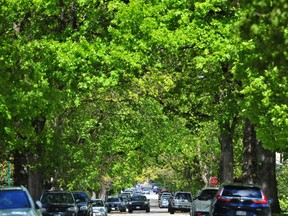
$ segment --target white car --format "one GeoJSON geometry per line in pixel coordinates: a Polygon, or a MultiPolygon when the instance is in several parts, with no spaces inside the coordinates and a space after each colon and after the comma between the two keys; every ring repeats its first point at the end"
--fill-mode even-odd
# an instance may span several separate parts
{"type": "Polygon", "coordinates": [[[190,212],[190,216],[205,215],[209,215],[209,213],[211,202],[216,195],[218,188],[214,187],[208,187],[203,189],[198,193],[198,194],[195,199],[192,203],[191,211],[190,212]]]}
{"type": "Polygon", "coordinates": [[[91,202],[92,200],[93,216],[108,216],[107,209],[105,206],[105,204],[104,200],[100,199],[92,199],[91,202]]]}

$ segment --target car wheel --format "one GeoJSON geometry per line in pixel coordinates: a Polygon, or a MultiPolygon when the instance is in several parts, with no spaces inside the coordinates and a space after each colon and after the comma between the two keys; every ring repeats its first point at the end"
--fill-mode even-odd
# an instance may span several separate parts
{"type": "Polygon", "coordinates": [[[149,208],[145,210],[147,211],[145,212],[150,212],[150,208],[149,208]]]}
{"type": "Polygon", "coordinates": [[[128,212],[131,213],[134,211],[131,209],[129,209],[128,212]]]}

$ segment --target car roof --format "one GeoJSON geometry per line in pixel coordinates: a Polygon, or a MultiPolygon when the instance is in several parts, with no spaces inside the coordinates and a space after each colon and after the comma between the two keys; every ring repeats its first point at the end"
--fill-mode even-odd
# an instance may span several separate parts
{"type": "Polygon", "coordinates": [[[237,183],[224,183],[220,186],[223,187],[227,187],[225,188],[230,187],[232,187],[230,188],[235,187],[248,188],[261,189],[261,187],[257,185],[253,184],[249,184],[237,183]]]}
{"type": "Polygon", "coordinates": [[[22,186],[13,186],[11,187],[0,187],[0,190],[10,190],[8,191],[13,190],[26,190],[26,188],[22,186]]]}
{"type": "Polygon", "coordinates": [[[57,191],[59,190],[55,191],[54,190],[52,191],[46,191],[42,194],[46,194],[59,193],[66,193],[73,194],[69,191],[62,190],[64,191],[61,190],[57,191]]]}
{"type": "Polygon", "coordinates": [[[217,187],[204,187],[206,188],[202,188],[201,191],[206,190],[219,190],[219,188],[217,187]]]}

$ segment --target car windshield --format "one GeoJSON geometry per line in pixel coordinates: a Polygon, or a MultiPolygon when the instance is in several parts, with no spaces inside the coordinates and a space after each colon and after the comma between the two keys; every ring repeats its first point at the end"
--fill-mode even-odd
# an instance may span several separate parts
{"type": "Polygon", "coordinates": [[[135,196],[131,198],[131,201],[147,201],[147,200],[146,196],[135,196]]]}
{"type": "Polygon", "coordinates": [[[31,208],[31,205],[28,198],[26,193],[24,191],[18,190],[6,190],[4,191],[0,191],[0,209],[14,209],[27,208],[31,208]]]}
{"type": "Polygon", "coordinates": [[[222,193],[222,196],[233,196],[240,197],[257,198],[262,198],[261,190],[256,188],[245,188],[243,187],[239,188],[231,187],[224,187],[224,189],[222,193]]]}
{"type": "Polygon", "coordinates": [[[41,200],[42,204],[53,203],[74,203],[74,200],[71,194],[69,193],[46,193],[45,195],[44,193],[41,200]]]}
{"type": "Polygon", "coordinates": [[[104,205],[103,201],[101,200],[95,200],[95,202],[94,200],[92,204],[93,206],[94,207],[103,207],[104,205]]]}
{"type": "Polygon", "coordinates": [[[118,198],[112,197],[114,198],[109,198],[108,197],[107,202],[119,202],[120,201],[119,198],[118,198]]]}

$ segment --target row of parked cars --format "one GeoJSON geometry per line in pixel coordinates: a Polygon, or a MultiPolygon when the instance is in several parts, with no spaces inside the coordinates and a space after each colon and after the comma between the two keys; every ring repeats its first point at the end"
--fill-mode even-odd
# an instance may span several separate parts
{"type": "Polygon", "coordinates": [[[135,191],[125,191],[118,195],[112,196],[108,196],[106,204],[108,211],[108,212],[115,211],[125,212],[128,210],[129,214],[136,210],[145,210],[146,212],[150,212],[150,200],[145,196],[143,192],[139,192],[135,191]]]}
{"type": "Polygon", "coordinates": [[[159,207],[167,207],[170,214],[174,214],[177,211],[190,212],[190,216],[208,215],[213,216],[231,215],[236,216],[252,216],[256,215],[267,216],[271,216],[271,207],[270,209],[271,200],[268,200],[263,191],[260,187],[254,185],[246,184],[239,184],[222,184],[220,188],[216,187],[207,187],[202,189],[194,198],[190,192],[177,192],[173,195],[167,192],[163,193],[160,197],[159,202],[159,207]]]}
{"type": "MultiPolygon", "coordinates": [[[[107,212],[116,211],[127,211],[131,213],[135,210],[145,210],[150,213],[150,202],[145,195],[132,195],[127,200],[120,196],[108,197],[107,201],[105,205],[103,200],[90,200],[86,192],[50,191],[43,193],[39,201],[34,202],[26,188],[22,187],[16,187],[0,188],[0,215],[5,215],[14,216],[18,215],[37,216],[62,216],[66,215],[71,216],[107,216],[107,212]]],[[[190,192],[176,192],[173,196],[170,193],[168,201],[168,210],[172,215],[177,211],[185,211],[190,212],[190,216],[208,215],[213,216],[231,215],[236,216],[253,216],[251,215],[271,216],[271,210],[270,206],[271,202],[265,195],[263,191],[260,187],[254,185],[236,184],[224,184],[219,188],[215,187],[205,188],[198,193],[194,198],[190,192]]],[[[161,199],[166,196],[163,192],[161,199]]]]}
{"type": "Polygon", "coordinates": [[[99,199],[94,199],[90,200],[86,192],[79,191],[75,192],[63,191],[50,191],[43,193],[39,201],[34,202],[31,197],[28,191],[25,187],[22,186],[18,187],[14,187],[0,188],[0,215],[7,215],[12,216],[16,215],[37,216],[93,216],[107,216],[106,208],[103,200],[99,199]]]}

